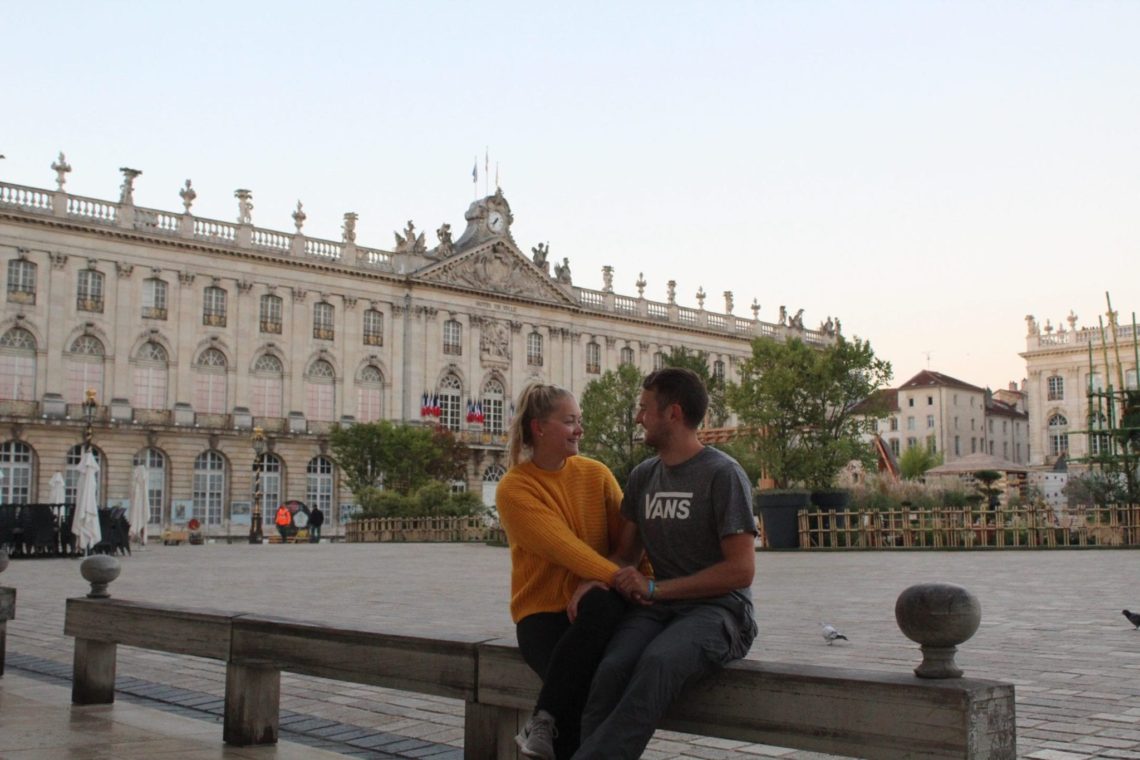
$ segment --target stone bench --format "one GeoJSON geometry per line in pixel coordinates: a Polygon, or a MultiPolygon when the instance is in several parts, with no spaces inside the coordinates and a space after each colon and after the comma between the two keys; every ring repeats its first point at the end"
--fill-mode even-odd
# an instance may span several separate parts
{"type": "MultiPolygon", "coordinates": [[[[516,758],[514,738],[537,698],[539,683],[511,641],[455,636],[421,636],[214,610],[201,610],[101,598],[71,598],[66,603],[65,633],[75,637],[73,702],[79,705],[113,703],[116,653],[119,644],[219,660],[226,663],[223,739],[231,745],[267,744],[277,741],[281,671],[465,700],[465,759],[516,758]]],[[[684,693],[661,727],[683,732],[856,757],[893,758],[1016,758],[1014,691],[1012,684],[965,678],[928,679],[905,674],[745,661],[733,664],[684,693]]]]}

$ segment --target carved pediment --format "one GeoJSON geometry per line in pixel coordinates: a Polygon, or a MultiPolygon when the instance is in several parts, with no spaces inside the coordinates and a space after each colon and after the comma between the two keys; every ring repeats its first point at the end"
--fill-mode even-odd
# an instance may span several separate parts
{"type": "Polygon", "coordinates": [[[416,279],[470,289],[474,291],[526,297],[575,307],[577,303],[561,289],[551,282],[548,276],[517,250],[501,241],[479,247],[428,267],[417,274],[416,279]]]}

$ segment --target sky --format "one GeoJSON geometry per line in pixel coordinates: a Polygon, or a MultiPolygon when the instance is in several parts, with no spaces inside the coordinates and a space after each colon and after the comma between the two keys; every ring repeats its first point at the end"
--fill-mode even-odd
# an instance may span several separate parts
{"type": "Polygon", "coordinates": [[[433,242],[441,222],[460,234],[465,210],[495,172],[514,213],[513,236],[523,251],[547,241],[552,259],[569,258],[575,286],[602,289],[602,266],[613,265],[615,291],[632,296],[643,272],[647,299],[666,301],[666,281],[676,279],[678,303],[695,308],[698,287],[708,293],[707,310],[724,311],[724,291],[733,290],[736,314],[748,317],[755,298],[763,321],[775,322],[782,304],[811,328],[833,316],[893,365],[895,386],[927,367],[977,385],[1001,388],[1025,376],[1026,314],[1060,325],[1072,309],[1081,325],[1095,325],[1109,291],[1125,322],[1140,308],[1140,2],[823,2],[431,2],[69,2],[9,3],[0,13],[5,72],[0,85],[0,181],[54,189],[51,164],[62,150],[71,166],[69,193],[116,200],[123,166],[144,171],[134,184],[136,205],[178,211],[180,186],[192,178],[197,216],[236,220],[235,188],[252,189],[256,226],[290,231],[296,201],[304,202],[306,235],[339,240],[343,213],[358,212],[357,244],[389,250],[409,219],[433,242]]]}

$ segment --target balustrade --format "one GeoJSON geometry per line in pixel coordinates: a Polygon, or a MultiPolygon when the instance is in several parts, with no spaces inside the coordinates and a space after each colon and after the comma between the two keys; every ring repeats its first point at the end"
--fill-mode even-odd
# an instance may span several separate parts
{"type": "Polygon", "coordinates": [[[633,314],[637,313],[637,299],[624,296],[617,296],[615,299],[615,311],[633,314]]]}
{"type": "Polygon", "coordinates": [[[27,210],[51,212],[52,208],[52,192],[16,185],[0,183],[0,205],[7,205],[16,206],[27,210]]]}
{"type": "Polygon", "coordinates": [[[343,254],[343,244],[325,240],[309,238],[305,240],[305,255],[334,260],[338,260],[342,258],[343,254]]]}
{"type": "Polygon", "coordinates": [[[194,237],[204,239],[232,243],[236,240],[237,229],[235,225],[214,220],[194,218],[194,237]]]}
{"type": "Polygon", "coordinates": [[[104,223],[113,223],[116,218],[117,205],[105,201],[69,195],[67,199],[67,212],[68,216],[104,223]]]}
{"type": "Polygon", "coordinates": [[[258,248],[266,248],[278,251],[289,251],[291,244],[291,236],[286,234],[260,228],[254,228],[252,231],[252,246],[258,248]]]}

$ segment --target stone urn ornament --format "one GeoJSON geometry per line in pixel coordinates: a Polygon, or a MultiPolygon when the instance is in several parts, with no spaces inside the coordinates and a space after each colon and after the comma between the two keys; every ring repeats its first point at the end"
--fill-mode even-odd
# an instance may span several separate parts
{"type": "Polygon", "coordinates": [[[963,673],[954,660],[958,645],[972,637],[979,627],[981,616],[981,608],[978,599],[968,590],[960,586],[947,583],[927,583],[908,587],[898,597],[895,610],[897,624],[906,637],[920,644],[923,657],[922,663],[913,670],[921,678],[960,678],[963,673]]]}
{"type": "Polygon", "coordinates": [[[121,566],[118,560],[109,555],[99,554],[85,558],[80,566],[80,572],[83,578],[91,584],[91,591],[87,594],[87,598],[106,598],[111,597],[108,588],[109,584],[117,578],[121,571],[121,566]]]}

